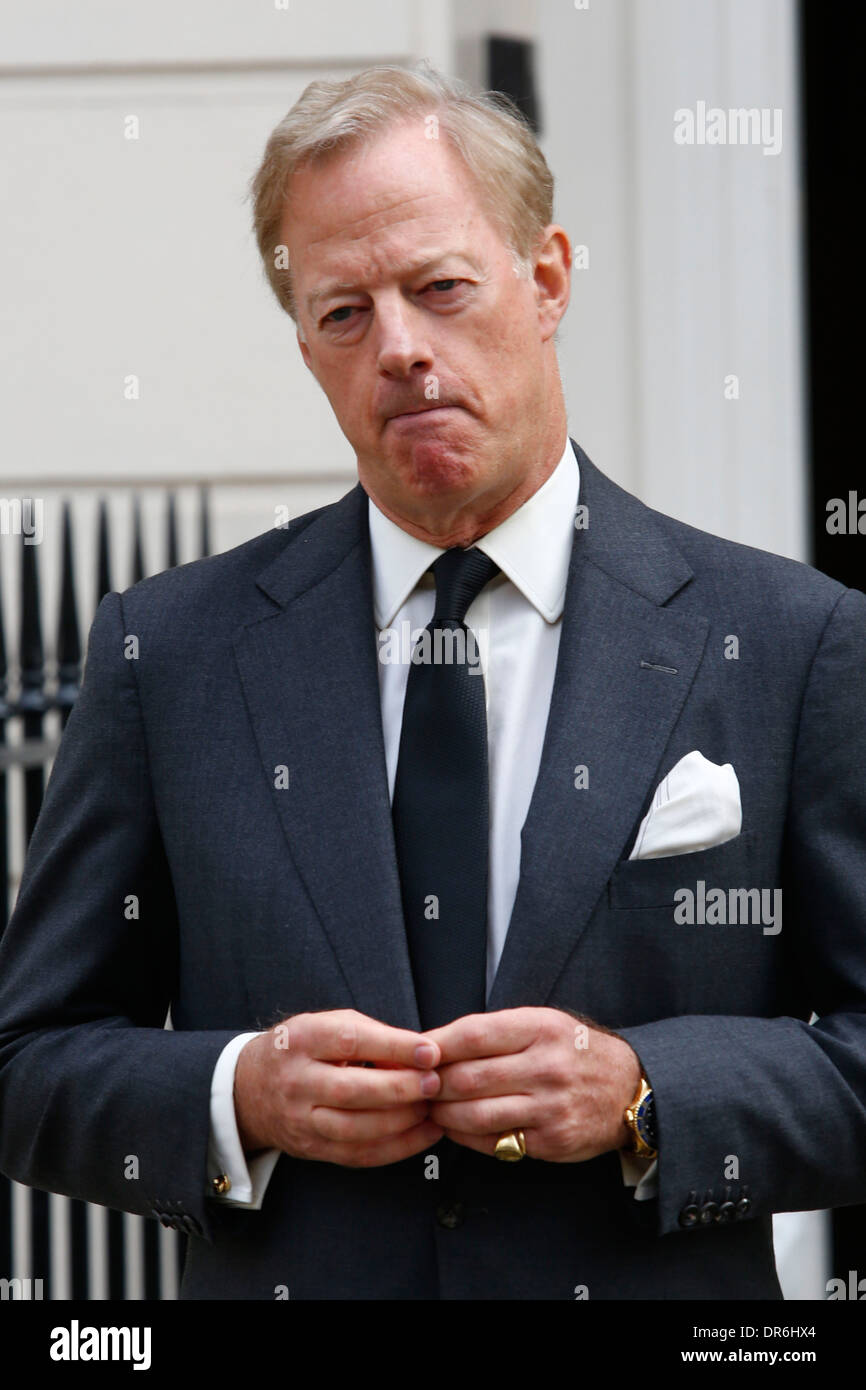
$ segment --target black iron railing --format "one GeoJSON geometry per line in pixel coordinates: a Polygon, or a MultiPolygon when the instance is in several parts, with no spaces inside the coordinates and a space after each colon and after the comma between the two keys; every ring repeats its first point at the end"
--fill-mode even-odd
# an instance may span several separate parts
{"type": "MultiPolygon", "coordinates": [[[[18,621],[17,661],[7,664],[7,644],[0,591],[0,920],[5,928],[15,899],[10,849],[15,834],[26,849],[39,813],[51,765],[81,684],[82,656],[74,562],[74,512],[66,500],[60,529],[61,573],[53,663],[46,659],[39,559],[42,544],[32,544],[24,534],[3,533],[0,544],[20,547],[17,593],[11,596],[18,621]]],[[[176,1298],[183,1237],[151,1220],[22,1186],[0,1175],[0,1276],[6,1296],[52,1299],[169,1299],[176,1298]]],[[[108,507],[104,499],[99,504],[95,566],[95,607],[112,586],[111,531],[108,507]]],[[[134,495],[129,573],[120,589],[147,575],[139,500],[134,495]]],[[[178,563],[178,531],[175,493],[166,494],[164,549],[168,569],[178,563]]],[[[199,489],[198,546],[200,555],[210,554],[210,508],[207,488],[199,489]]]]}

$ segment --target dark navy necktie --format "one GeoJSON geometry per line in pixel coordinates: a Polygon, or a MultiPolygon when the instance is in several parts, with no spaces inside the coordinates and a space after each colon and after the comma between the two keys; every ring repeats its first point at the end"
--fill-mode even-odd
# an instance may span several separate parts
{"type": "Polygon", "coordinates": [[[432,565],[437,587],[434,616],[415,650],[407,681],[392,810],[406,929],[422,1031],[464,1015],[485,1010],[486,997],[487,904],[489,815],[487,730],[484,681],[474,638],[463,621],[471,602],[499,569],[481,550],[449,549],[432,565]]]}

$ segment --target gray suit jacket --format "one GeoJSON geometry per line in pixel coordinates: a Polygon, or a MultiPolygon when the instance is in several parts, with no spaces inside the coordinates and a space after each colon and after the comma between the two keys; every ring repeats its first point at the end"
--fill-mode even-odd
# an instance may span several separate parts
{"type": "Polygon", "coordinates": [[[380,716],[365,493],[358,486],[338,502],[225,553],[167,571],[102,599],[91,629],[84,683],[57,756],[0,956],[0,1169],[21,1182],[154,1217],[189,1233],[183,1297],[290,1298],[567,1298],[722,1297],[779,1298],[771,1241],[771,1212],[866,1202],[866,599],[805,566],[712,537],[651,511],[604,476],[575,445],[590,525],[575,532],[557,670],[540,770],[524,828],[519,889],[489,1008],[542,1004],[580,1012],[622,1033],[640,1055],[655,1092],[660,1144],[658,1199],[639,1204],[623,1185],[616,1153],[581,1164],[502,1163],[444,1144],[438,1180],[422,1156],[388,1168],[359,1170],[281,1157],[260,1211],[221,1208],[206,1192],[210,1074],[230,1037],[300,1011],[350,1007],[399,1026],[418,1028],[394,851],[380,716]],[[665,859],[629,862],[628,853],[658,781],[690,750],[735,767],[742,793],[743,833],[719,847],[665,859]],[[710,887],[783,889],[783,929],[770,935],[758,924],[676,924],[673,895],[700,882],[710,887]],[[589,768],[589,787],[574,788],[576,765],[589,768]],[[727,636],[739,637],[739,659],[725,659],[727,636]]]}

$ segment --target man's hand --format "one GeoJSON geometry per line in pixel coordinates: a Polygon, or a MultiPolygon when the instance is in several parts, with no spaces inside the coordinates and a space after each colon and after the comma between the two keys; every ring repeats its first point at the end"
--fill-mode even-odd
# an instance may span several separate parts
{"type": "Polygon", "coordinates": [[[434,1069],[440,1060],[439,1046],[417,1033],[391,1027],[351,1009],[296,1015],[250,1041],[240,1051],[235,1074],[234,1097],[239,1134],[245,1152],[277,1147],[291,1156],[358,1167],[392,1164],[429,1148],[441,1138],[443,1130],[429,1119],[430,1097],[438,1092],[441,1082],[434,1069]]]}
{"type": "Polygon", "coordinates": [[[626,1040],[554,1008],[523,1008],[466,1016],[422,1035],[441,1049],[440,1077],[443,1085],[430,1113],[451,1140],[491,1156],[502,1132],[518,1128],[524,1130],[527,1156],[554,1162],[576,1162],[628,1145],[629,1135],[622,1116],[638,1088],[641,1072],[637,1056],[626,1040]]]}

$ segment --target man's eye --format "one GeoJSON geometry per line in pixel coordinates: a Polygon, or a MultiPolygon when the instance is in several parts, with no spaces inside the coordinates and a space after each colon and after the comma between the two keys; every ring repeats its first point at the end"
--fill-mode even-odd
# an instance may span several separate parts
{"type": "MultiPolygon", "coordinates": [[[[322,323],[340,324],[345,322],[358,306],[339,306],[324,316],[322,323]]],[[[423,292],[431,289],[441,293],[447,293],[451,291],[462,283],[460,277],[452,277],[431,282],[426,286],[423,292]]]]}

